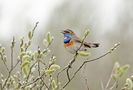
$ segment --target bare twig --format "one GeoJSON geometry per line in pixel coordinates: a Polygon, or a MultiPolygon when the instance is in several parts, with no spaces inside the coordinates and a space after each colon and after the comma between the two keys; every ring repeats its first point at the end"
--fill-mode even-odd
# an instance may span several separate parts
{"type": "Polygon", "coordinates": [[[44,73],[34,80],[34,81],[27,84],[22,87],[24,88],[25,87],[33,84],[42,78],[45,74],[45,71],[44,73]]]}
{"type": "Polygon", "coordinates": [[[13,62],[14,64],[13,59],[13,48],[11,48],[11,68],[13,68],[13,62]]]}
{"type": "Polygon", "coordinates": [[[86,74],[86,65],[84,65],[83,72],[82,71],[83,75],[83,79],[85,80],[85,84],[87,88],[87,90],[90,90],[88,83],[88,80],[86,74]]]}
{"type": "Polygon", "coordinates": [[[111,53],[113,52],[111,51],[113,51],[121,44],[119,43],[118,43],[113,46],[115,47],[112,47],[109,51],[102,55],[96,58],[89,60],[88,59],[81,64],[80,66],[75,72],[68,82],[66,82],[64,86],[63,86],[61,90],[65,88],[71,81],[72,79],[73,81],[73,79],[80,70],[85,64],[90,62],[97,61],[102,58],[111,53]]]}
{"type": "Polygon", "coordinates": [[[66,67],[62,69],[62,70],[58,72],[57,77],[57,82],[59,82],[59,78],[60,74],[68,68],[68,66],[66,66],[66,67]]]}
{"type": "Polygon", "coordinates": [[[117,81],[115,81],[113,85],[108,89],[111,90],[117,85],[117,81]]]}
{"type": "Polygon", "coordinates": [[[0,53],[0,56],[3,63],[8,72],[10,71],[5,61],[4,62],[4,57],[2,53],[0,53]]]}
{"type": "Polygon", "coordinates": [[[45,66],[46,66],[46,62],[45,64],[41,59],[40,62],[40,63],[44,65],[45,66]]]}
{"type": "Polygon", "coordinates": [[[85,81],[86,87],[87,85],[87,90],[90,90],[88,85],[88,81],[86,77],[85,81]]]}
{"type": "Polygon", "coordinates": [[[32,69],[38,61],[36,60],[31,66],[29,70],[29,72],[27,76],[27,80],[26,78],[27,81],[25,82],[28,82],[32,69]]]}
{"type": "Polygon", "coordinates": [[[11,75],[12,70],[10,70],[8,75],[2,87],[2,90],[4,89],[11,75]]]}
{"type": "MultiPolygon", "coordinates": [[[[34,33],[39,23],[40,22],[36,22],[36,23],[33,29],[32,30],[32,36],[34,36],[34,33]]],[[[31,40],[29,40],[27,44],[27,48],[26,46],[25,51],[27,51],[27,50],[31,44],[31,40]]]]}
{"type": "MultiPolygon", "coordinates": [[[[44,85],[47,89],[48,90],[49,90],[49,88],[47,84],[45,83],[44,78],[45,77],[42,77],[40,78],[43,83],[42,88],[44,85]]],[[[42,90],[42,89],[41,88],[41,90],[42,90]]]]}
{"type": "Polygon", "coordinates": [[[20,61],[19,59],[16,64],[11,68],[7,77],[3,85],[1,90],[3,90],[5,87],[10,77],[12,72],[18,64],[20,61]]]}
{"type": "Polygon", "coordinates": [[[40,77],[41,72],[40,71],[40,62],[39,61],[41,60],[38,60],[38,73],[40,77]]]}
{"type": "Polygon", "coordinates": [[[0,89],[2,90],[2,83],[0,83],[0,89]]]}
{"type": "MultiPolygon", "coordinates": [[[[34,32],[37,27],[37,26],[39,23],[40,22],[36,22],[35,27],[34,25],[33,31],[34,32]]],[[[35,33],[33,33],[33,34],[34,34],[35,33]]]]}
{"type": "Polygon", "coordinates": [[[108,86],[109,87],[112,77],[113,69],[112,71],[109,78],[105,87],[105,90],[107,90],[108,86]]]}
{"type": "Polygon", "coordinates": [[[105,90],[104,87],[102,79],[100,83],[101,83],[101,89],[104,90],[105,90]]]}
{"type": "Polygon", "coordinates": [[[81,42],[81,43],[78,49],[77,49],[73,59],[72,60],[68,65],[68,67],[66,71],[68,79],[70,82],[70,78],[69,71],[72,66],[72,65],[75,61],[78,55],[78,52],[81,48],[84,42],[84,41],[86,38],[88,34],[89,33],[85,34],[85,35],[82,41],[81,42]]]}
{"type": "Polygon", "coordinates": [[[14,36],[13,39],[11,43],[11,48],[10,46],[11,50],[11,69],[12,69],[14,64],[13,60],[13,56],[14,52],[13,49],[14,51],[15,40],[14,36]]]}

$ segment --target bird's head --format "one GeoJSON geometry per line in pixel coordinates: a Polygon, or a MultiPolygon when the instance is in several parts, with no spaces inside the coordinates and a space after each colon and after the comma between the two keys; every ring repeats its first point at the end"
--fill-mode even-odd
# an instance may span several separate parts
{"type": "Polygon", "coordinates": [[[67,29],[61,32],[63,34],[68,34],[72,36],[73,35],[75,35],[73,31],[69,29],[67,29]]]}

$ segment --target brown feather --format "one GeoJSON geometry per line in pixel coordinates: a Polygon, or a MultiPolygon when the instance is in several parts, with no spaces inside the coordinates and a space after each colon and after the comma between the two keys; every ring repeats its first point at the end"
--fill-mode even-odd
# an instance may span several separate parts
{"type": "Polygon", "coordinates": [[[86,47],[92,48],[96,48],[99,47],[99,43],[89,43],[85,42],[84,45],[86,47]]]}

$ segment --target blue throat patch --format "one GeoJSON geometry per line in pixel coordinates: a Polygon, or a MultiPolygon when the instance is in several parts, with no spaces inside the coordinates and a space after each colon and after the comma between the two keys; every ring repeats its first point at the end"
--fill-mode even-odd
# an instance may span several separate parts
{"type": "Polygon", "coordinates": [[[69,43],[69,42],[71,39],[71,35],[69,34],[64,34],[64,43],[69,43]]]}

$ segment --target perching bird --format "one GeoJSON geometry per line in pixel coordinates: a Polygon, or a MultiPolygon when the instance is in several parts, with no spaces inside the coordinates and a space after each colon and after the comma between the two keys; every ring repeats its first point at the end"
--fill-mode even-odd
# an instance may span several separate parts
{"type": "MultiPolygon", "coordinates": [[[[72,30],[68,29],[65,30],[60,33],[63,33],[64,35],[64,46],[69,52],[74,54],[79,48],[82,42],[82,40],[78,37],[76,35],[72,30]]],[[[87,50],[87,48],[95,48],[99,47],[99,43],[93,43],[83,42],[83,44],[81,48],[79,49],[83,51],[87,50]]]]}

